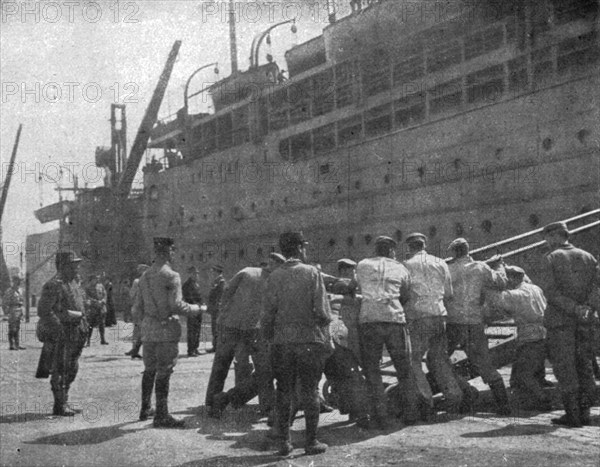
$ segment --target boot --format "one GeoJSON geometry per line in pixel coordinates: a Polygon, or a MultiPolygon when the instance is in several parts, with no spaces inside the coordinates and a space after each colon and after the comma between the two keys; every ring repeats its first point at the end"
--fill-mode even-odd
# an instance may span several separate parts
{"type": "Polygon", "coordinates": [[[9,350],[18,350],[15,348],[14,341],[14,334],[11,332],[10,331],[8,335],[9,341],[9,350]]]}
{"type": "Polygon", "coordinates": [[[305,407],[304,414],[305,412],[305,423],[306,427],[305,438],[305,454],[310,455],[321,454],[327,451],[327,445],[318,441],[316,437],[317,433],[319,417],[319,406],[317,406],[315,411],[315,407],[305,407]]]}
{"type": "Polygon", "coordinates": [[[91,343],[91,338],[93,331],[93,327],[90,327],[88,333],[86,345],[86,347],[90,347],[91,343]]]}
{"type": "Polygon", "coordinates": [[[170,375],[155,379],[156,410],[153,425],[156,428],[184,428],[184,421],[173,418],[168,412],[168,399],[170,375]]]}
{"type": "Polygon", "coordinates": [[[581,419],[578,401],[576,396],[571,394],[566,394],[562,397],[565,410],[565,414],[559,418],[550,419],[553,424],[562,425],[567,427],[571,427],[575,428],[582,427],[581,419]]]}
{"type": "Polygon", "coordinates": [[[74,416],[76,413],[69,409],[66,403],[67,402],[66,391],[63,389],[53,389],[54,398],[53,415],[58,416],[74,416]]]}
{"type": "Polygon", "coordinates": [[[108,345],[108,343],[105,339],[105,334],[104,329],[100,329],[101,345],[108,345]]]}
{"type": "Polygon", "coordinates": [[[223,411],[230,402],[228,394],[224,392],[220,392],[213,396],[213,401],[212,405],[209,410],[208,415],[210,418],[220,419],[223,411]]]}
{"type": "Polygon", "coordinates": [[[27,348],[20,346],[20,339],[18,331],[17,333],[15,333],[13,341],[14,341],[14,346],[16,350],[24,350],[27,348]]]}
{"type": "Polygon", "coordinates": [[[503,381],[499,380],[489,384],[491,390],[497,405],[496,414],[503,416],[507,416],[511,414],[512,410],[510,406],[507,392],[503,381]]]}
{"type": "Polygon", "coordinates": [[[463,414],[474,413],[476,403],[479,397],[479,391],[474,387],[468,384],[463,388],[463,395],[462,400],[459,406],[459,412],[463,414]]]}
{"type": "Polygon", "coordinates": [[[155,414],[151,406],[151,402],[152,394],[154,389],[155,377],[155,372],[144,372],[142,379],[142,385],[141,387],[142,391],[141,408],[139,418],[140,421],[144,421],[155,414]]]}

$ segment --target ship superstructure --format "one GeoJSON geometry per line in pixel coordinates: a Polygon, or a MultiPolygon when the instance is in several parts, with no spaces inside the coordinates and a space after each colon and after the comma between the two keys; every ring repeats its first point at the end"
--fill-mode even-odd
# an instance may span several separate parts
{"type": "Polygon", "coordinates": [[[413,230],[428,234],[432,253],[442,255],[449,240],[464,235],[477,247],[598,207],[600,144],[600,78],[599,4],[598,0],[552,0],[507,2],[483,1],[456,3],[459,7],[434,14],[408,15],[406,1],[381,1],[328,25],[319,36],[286,52],[288,79],[281,79],[280,68],[273,62],[234,74],[211,87],[215,113],[190,115],[186,106],[169,122],[156,124],[149,147],[165,149],[166,163],[146,165],[143,230],[148,241],[153,235],[168,235],[178,239],[178,268],[209,261],[222,261],[229,272],[264,259],[276,246],[278,234],[287,229],[301,229],[311,241],[310,256],[326,268],[340,257],[362,258],[372,253],[374,237],[384,233],[400,239],[413,230]]]}

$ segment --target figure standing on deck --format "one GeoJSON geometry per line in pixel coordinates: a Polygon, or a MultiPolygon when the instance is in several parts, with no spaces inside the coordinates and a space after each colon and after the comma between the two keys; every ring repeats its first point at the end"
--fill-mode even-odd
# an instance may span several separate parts
{"type": "MultiPolygon", "coordinates": [[[[80,260],[73,252],[57,252],[56,257],[56,264],[57,274],[49,281],[43,287],[37,310],[39,318],[37,333],[39,340],[45,344],[41,356],[48,355],[51,361],[47,366],[51,375],[51,386],[54,397],[53,415],[68,416],[75,414],[67,406],[69,389],[78,372],[78,361],[87,338],[88,324],[84,314],[84,307],[85,293],[75,280],[80,260]]],[[[40,377],[48,377],[47,373],[40,377]]]]}
{"type": "Polygon", "coordinates": [[[174,251],[174,242],[172,238],[155,237],[154,242],[155,260],[151,267],[141,276],[139,284],[140,290],[133,308],[134,319],[142,321],[143,360],[145,368],[142,379],[142,402],[139,420],[147,420],[152,413],[151,398],[154,390],[156,397],[156,409],[153,426],[159,428],[179,428],[184,426],[184,421],[173,418],[168,411],[168,398],[171,375],[176,364],[178,355],[178,343],[181,336],[181,326],[177,315],[194,316],[200,312],[199,305],[189,305],[182,300],[181,280],[179,274],[170,267],[174,251]]]}
{"type": "Polygon", "coordinates": [[[544,258],[541,286],[548,302],[544,319],[547,335],[549,355],[565,409],[565,415],[552,421],[553,423],[572,427],[579,427],[590,423],[590,408],[597,397],[592,368],[592,334],[594,309],[590,306],[596,283],[598,264],[593,256],[569,243],[569,232],[565,223],[557,222],[545,226],[543,230],[544,238],[551,251],[544,258]]]}
{"type": "Polygon", "coordinates": [[[20,290],[21,279],[18,275],[12,276],[12,285],[5,293],[3,297],[2,304],[4,312],[8,317],[8,337],[10,350],[24,350],[25,347],[20,346],[20,327],[23,314],[23,305],[24,301],[23,296],[20,290]]]}
{"type": "Polygon", "coordinates": [[[124,354],[131,356],[131,359],[142,359],[142,357],[139,353],[142,345],[141,326],[141,321],[133,315],[133,307],[139,293],[139,282],[142,275],[150,266],[143,264],[139,264],[136,269],[138,276],[133,282],[129,292],[130,298],[130,302],[132,305],[132,312],[130,313],[132,317],[132,321],[134,325],[132,333],[132,348],[124,354]]]}

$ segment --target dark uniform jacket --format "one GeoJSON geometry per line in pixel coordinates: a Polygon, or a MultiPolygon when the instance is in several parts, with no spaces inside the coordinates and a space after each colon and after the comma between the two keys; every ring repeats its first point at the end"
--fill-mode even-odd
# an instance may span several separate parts
{"type": "Polygon", "coordinates": [[[193,304],[202,304],[202,298],[200,290],[200,286],[197,281],[190,277],[185,282],[182,287],[183,300],[188,303],[193,304]]]}
{"type": "Polygon", "coordinates": [[[68,334],[70,340],[79,342],[83,345],[87,339],[88,325],[85,316],[75,321],[69,318],[68,311],[78,311],[84,313],[85,309],[85,294],[82,288],[74,281],[67,284],[58,274],[44,285],[38,305],[37,311],[39,319],[37,333],[39,340],[43,342],[50,342],[60,340],[68,334]],[[72,332],[66,333],[67,330],[72,332]]]}
{"type": "Polygon", "coordinates": [[[225,286],[225,280],[222,275],[219,275],[214,281],[209,292],[208,298],[207,309],[208,313],[215,318],[218,314],[220,309],[222,296],[225,286]]]}
{"type": "Polygon", "coordinates": [[[331,344],[331,340],[328,327],[331,320],[331,314],[324,282],[320,273],[315,267],[301,263],[299,260],[288,260],[280,267],[271,273],[267,282],[265,298],[265,312],[261,322],[265,338],[276,344],[319,343],[327,346],[331,344]]]}
{"type": "Polygon", "coordinates": [[[545,256],[541,285],[548,302],[544,323],[546,328],[550,328],[573,325],[577,324],[577,318],[575,314],[575,308],[579,305],[587,305],[594,289],[597,275],[598,264],[594,257],[585,251],[577,248],[566,242],[545,256]]]}

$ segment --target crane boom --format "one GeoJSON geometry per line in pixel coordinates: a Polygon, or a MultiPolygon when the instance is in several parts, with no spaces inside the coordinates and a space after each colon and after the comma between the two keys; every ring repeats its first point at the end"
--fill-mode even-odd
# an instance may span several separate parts
{"type": "Polygon", "coordinates": [[[0,222],[1,222],[3,215],[8,193],[8,191],[14,169],[14,166],[22,128],[22,124],[19,124],[15,141],[5,181],[2,191],[0,202],[0,222]]]}
{"type": "Polygon", "coordinates": [[[117,191],[119,198],[124,199],[128,197],[132,184],[144,151],[146,150],[151,131],[157,119],[158,112],[160,108],[173,68],[173,67],[181,45],[181,41],[177,40],[173,45],[148,107],[138,130],[128,158],[126,167],[121,176],[117,187],[117,191]]]}

